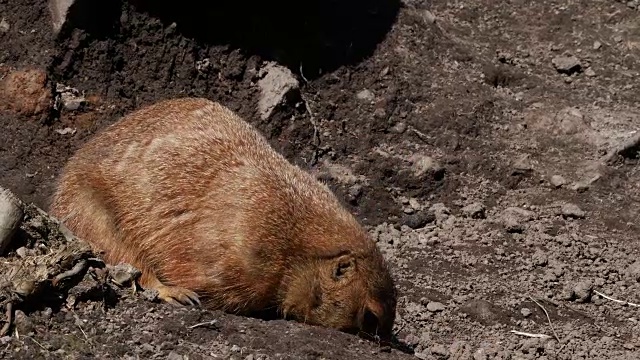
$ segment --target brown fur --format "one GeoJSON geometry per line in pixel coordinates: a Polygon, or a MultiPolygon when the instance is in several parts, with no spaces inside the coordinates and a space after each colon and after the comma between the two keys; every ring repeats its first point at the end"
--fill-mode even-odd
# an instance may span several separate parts
{"type": "Polygon", "coordinates": [[[328,188],[275,152],[255,129],[225,107],[205,99],[184,98],[162,101],[129,114],[90,140],[70,159],[61,176],[50,211],[79,236],[104,253],[108,263],[128,262],[142,271],[141,286],[158,290],[162,299],[172,303],[191,304],[202,302],[207,307],[242,314],[274,308],[287,317],[303,322],[350,331],[378,334],[383,340],[389,338],[395,317],[396,290],[386,264],[377,247],[354,217],[343,208],[328,188]]]}

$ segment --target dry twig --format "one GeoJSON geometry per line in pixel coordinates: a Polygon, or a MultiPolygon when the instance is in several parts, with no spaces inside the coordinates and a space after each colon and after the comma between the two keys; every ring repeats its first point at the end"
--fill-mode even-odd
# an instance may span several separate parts
{"type": "Polygon", "coordinates": [[[52,283],[55,287],[60,282],[64,280],[75,276],[79,274],[84,270],[88,267],[87,266],[88,262],[86,260],[82,260],[73,266],[73,268],[67,271],[63,272],[59,274],[52,280],[52,283]]]}
{"type": "Polygon", "coordinates": [[[532,297],[530,296],[529,298],[538,306],[542,309],[545,314],[547,318],[551,329],[553,333],[555,338],[558,342],[559,343],[561,342],[553,326],[552,322],[548,313],[546,309],[536,300],[532,297]]]}
{"type": "Polygon", "coordinates": [[[7,319],[4,325],[0,330],[0,337],[5,336],[8,334],[11,327],[14,321],[13,310],[13,306],[12,302],[9,302],[5,304],[6,310],[6,317],[7,319]]]}
{"type": "Polygon", "coordinates": [[[540,338],[544,339],[551,338],[551,336],[544,334],[539,334],[523,332],[515,330],[511,330],[510,332],[515,334],[518,335],[535,338],[540,338]]]}
{"type": "Polygon", "coordinates": [[[626,305],[634,307],[640,307],[640,304],[637,304],[621,300],[618,300],[610,297],[598,291],[594,290],[594,293],[606,299],[626,306],[626,305]]]}
{"type": "Polygon", "coordinates": [[[199,327],[203,327],[214,326],[217,322],[217,320],[213,320],[205,322],[204,322],[189,326],[188,329],[194,329],[199,327]]]}

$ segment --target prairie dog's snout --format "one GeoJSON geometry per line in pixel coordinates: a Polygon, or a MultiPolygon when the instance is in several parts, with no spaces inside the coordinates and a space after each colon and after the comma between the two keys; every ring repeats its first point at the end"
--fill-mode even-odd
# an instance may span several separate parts
{"type": "Polygon", "coordinates": [[[142,271],[141,286],[158,290],[162,299],[175,304],[202,304],[210,308],[241,314],[276,308],[284,316],[308,323],[385,338],[390,335],[395,317],[396,289],[387,265],[375,244],[354,217],[342,207],[328,188],[275,152],[255,129],[225,107],[205,99],[184,98],[162,101],[131,113],[93,137],[70,159],[60,177],[50,212],[61,219],[66,218],[66,226],[105,254],[105,261],[130,263],[142,271]]]}

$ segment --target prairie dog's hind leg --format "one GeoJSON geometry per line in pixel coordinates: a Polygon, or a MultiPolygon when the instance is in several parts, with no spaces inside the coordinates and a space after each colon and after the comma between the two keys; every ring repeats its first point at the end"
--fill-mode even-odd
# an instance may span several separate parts
{"type": "MultiPolygon", "coordinates": [[[[111,213],[103,204],[100,197],[95,195],[93,190],[83,186],[69,187],[67,182],[63,182],[59,190],[54,197],[50,211],[56,217],[79,238],[90,243],[95,250],[104,252],[104,259],[108,264],[128,263],[142,272],[138,282],[144,288],[158,290],[158,299],[176,305],[199,305],[200,301],[196,293],[186,288],[165,285],[158,279],[150,265],[146,263],[140,249],[133,244],[122,241],[121,234],[118,230],[111,213]]],[[[73,184],[76,179],[66,180],[73,184]]]]}

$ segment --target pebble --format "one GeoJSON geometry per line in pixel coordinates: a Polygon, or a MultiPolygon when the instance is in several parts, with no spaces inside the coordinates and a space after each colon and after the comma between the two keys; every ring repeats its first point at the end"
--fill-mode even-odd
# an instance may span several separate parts
{"type": "Polygon", "coordinates": [[[593,49],[595,50],[599,50],[602,46],[602,43],[598,41],[595,41],[593,45],[593,49]]]}
{"type": "Polygon", "coordinates": [[[560,175],[553,175],[550,180],[551,185],[555,187],[555,188],[559,188],[566,184],[567,182],[565,178],[560,175]]]}
{"type": "Polygon", "coordinates": [[[260,89],[260,97],[258,101],[258,108],[261,120],[265,120],[269,118],[278,105],[283,104],[288,96],[292,93],[299,90],[299,82],[288,68],[281,66],[273,62],[269,62],[265,67],[260,70],[260,75],[263,77],[257,82],[260,89]]]}
{"type": "Polygon", "coordinates": [[[589,68],[584,71],[584,72],[586,76],[591,77],[595,77],[596,75],[595,71],[593,69],[589,68]]]}
{"type": "Polygon", "coordinates": [[[520,311],[523,317],[525,317],[525,318],[531,315],[531,313],[532,313],[530,309],[526,308],[522,308],[520,311]]]}
{"type": "Polygon", "coordinates": [[[580,71],[581,67],[581,62],[577,57],[573,56],[558,56],[552,59],[552,63],[556,69],[560,73],[567,74],[569,75],[574,73],[580,71]]]}
{"type": "Polygon", "coordinates": [[[430,211],[421,211],[416,213],[402,217],[401,224],[407,226],[412,229],[419,229],[425,227],[428,223],[433,222],[436,218],[435,214],[430,211]]]}
{"type": "Polygon", "coordinates": [[[140,270],[128,264],[119,264],[109,268],[109,275],[111,278],[117,285],[125,287],[129,285],[138,278],[141,274],[140,270]]]}
{"type": "Polygon", "coordinates": [[[2,18],[0,21],[0,33],[6,33],[10,30],[10,26],[8,22],[7,22],[5,18],[2,18]]]}
{"type": "Polygon", "coordinates": [[[420,177],[429,172],[433,172],[435,176],[435,174],[443,170],[442,166],[434,159],[427,155],[421,154],[417,154],[412,157],[412,169],[415,177],[420,177]]]}
{"type": "Polygon", "coordinates": [[[426,307],[429,312],[440,312],[446,309],[445,305],[439,302],[429,302],[426,307]]]}
{"type": "Polygon", "coordinates": [[[633,262],[628,268],[627,268],[625,272],[628,277],[632,279],[632,281],[640,282],[640,260],[633,262]]]}
{"type": "Polygon", "coordinates": [[[233,345],[230,350],[232,352],[240,352],[241,348],[237,345],[233,345]]]}
{"type": "Polygon", "coordinates": [[[485,206],[481,203],[476,202],[471,204],[470,204],[462,208],[462,211],[464,215],[471,218],[478,219],[484,218],[486,217],[485,212],[485,206]]]}
{"type": "Polygon", "coordinates": [[[533,220],[534,216],[533,212],[521,208],[513,207],[509,207],[503,211],[502,216],[502,222],[507,232],[516,233],[524,231],[524,224],[525,222],[533,220]]]}
{"type": "Polygon", "coordinates": [[[564,217],[573,218],[584,218],[586,214],[584,210],[580,209],[577,205],[571,203],[567,203],[562,206],[561,210],[562,214],[564,217]]]}
{"type": "Polygon", "coordinates": [[[375,95],[370,90],[366,89],[363,90],[357,93],[356,97],[360,100],[362,100],[368,102],[373,102],[375,99],[375,95]]]}
{"type": "Polygon", "coordinates": [[[24,214],[21,202],[10,190],[0,187],[0,255],[1,257],[12,241],[15,233],[22,221],[24,214]]]}
{"type": "Polygon", "coordinates": [[[593,283],[590,281],[584,280],[586,281],[581,281],[577,283],[574,287],[573,291],[575,295],[576,301],[582,303],[589,302],[591,298],[593,289],[593,283]]]}
{"type": "Polygon", "coordinates": [[[407,129],[407,125],[403,122],[399,122],[394,125],[394,126],[390,128],[390,132],[398,134],[400,134],[404,133],[407,129]]]}
{"type": "Polygon", "coordinates": [[[169,360],[183,360],[184,358],[185,357],[173,351],[171,351],[168,355],[166,359],[169,360]]]}

